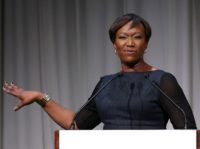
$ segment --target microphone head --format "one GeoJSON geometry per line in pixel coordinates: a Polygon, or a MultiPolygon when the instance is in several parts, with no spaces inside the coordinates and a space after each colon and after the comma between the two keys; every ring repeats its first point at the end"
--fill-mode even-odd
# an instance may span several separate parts
{"type": "Polygon", "coordinates": [[[149,73],[145,73],[144,76],[146,79],[149,79],[149,73]]]}
{"type": "Polygon", "coordinates": [[[119,72],[117,75],[117,77],[122,77],[124,75],[123,72],[119,72]]]}
{"type": "Polygon", "coordinates": [[[133,90],[135,86],[135,83],[131,83],[130,85],[130,89],[133,90]]]}

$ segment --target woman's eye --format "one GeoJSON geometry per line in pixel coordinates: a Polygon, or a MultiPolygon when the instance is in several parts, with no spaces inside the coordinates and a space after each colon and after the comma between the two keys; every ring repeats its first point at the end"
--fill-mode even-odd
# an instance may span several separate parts
{"type": "Polygon", "coordinates": [[[139,35],[138,36],[134,36],[135,39],[141,39],[143,37],[139,35]]]}
{"type": "Polygon", "coordinates": [[[126,36],[120,36],[117,38],[122,39],[126,39],[126,36]]]}

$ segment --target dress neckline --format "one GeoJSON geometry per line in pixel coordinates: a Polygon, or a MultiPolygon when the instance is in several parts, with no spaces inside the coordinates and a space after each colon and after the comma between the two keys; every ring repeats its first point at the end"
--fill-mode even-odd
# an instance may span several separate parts
{"type": "Polygon", "coordinates": [[[150,73],[154,72],[161,71],[160,69],[156,69],[156,70],[142,71],[137,71],[125,72],[121,71],[121,73],[126,74],[135,74],[138,73],[136,74],[143,73],[150,73]]]}

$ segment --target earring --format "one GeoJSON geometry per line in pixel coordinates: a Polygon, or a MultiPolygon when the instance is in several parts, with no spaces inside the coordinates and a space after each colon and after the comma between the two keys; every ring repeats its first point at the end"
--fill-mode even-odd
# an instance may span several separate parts
{"type": "Polygon", "coordinates": [[[115,48],[115,50],[115,55],[117,52],[115,48]]]}

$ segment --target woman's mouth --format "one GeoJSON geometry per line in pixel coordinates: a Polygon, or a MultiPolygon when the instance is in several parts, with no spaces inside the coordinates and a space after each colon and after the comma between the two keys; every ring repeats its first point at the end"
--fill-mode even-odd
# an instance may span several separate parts
{"type": "Polygon", "coordinates": [[[132,49],[124,49],[123,52],[129,55],[137,54],[136,53],[136,51],[132,49]]]}

